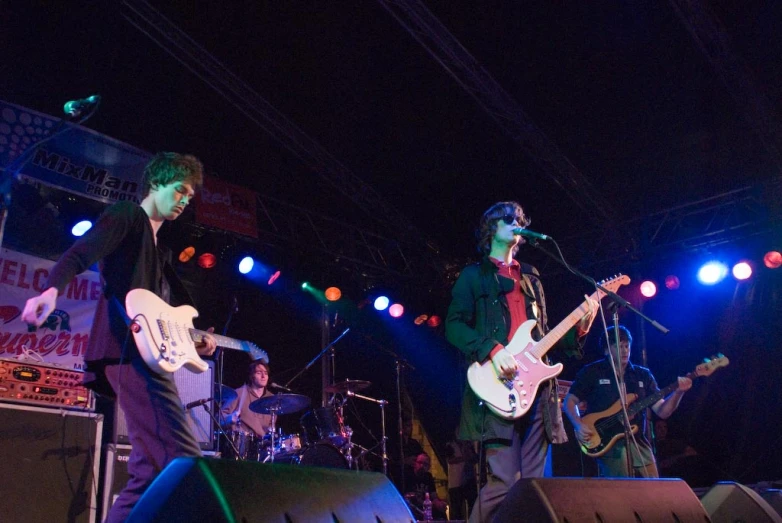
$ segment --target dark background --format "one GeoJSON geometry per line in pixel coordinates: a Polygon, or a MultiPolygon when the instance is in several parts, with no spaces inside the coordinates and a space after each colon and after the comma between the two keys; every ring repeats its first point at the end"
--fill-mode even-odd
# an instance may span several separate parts
{"type": "MultiPolygon", "coordinates": [[[[394,354],[413,365],[403,376],[423,424],[439,448],[456,425],[464,370],[458,351],[444,343],[442,330],[413,327],[411,318],[420,313],[445,315],[449,285],[460,267],[475,257],[473,231],[482,212],[497,200],[517,199],[533,219],[532,228],[556,237],[568,259],[596,278],[627,272],[635,282],[621,292],[672,332],[664,337],[623,311],[623,321],[635,332],[634,361],[640,362],[642,347],[661,387],[689,371],[705,357],[720,352],[730,357],[731,366],[696,384],[670,422],[671,437],[685,439],[723,478],[747,482],[780,478],[779,428],[780,272],[764,268],[761,261],[768,248],[780,249],[779,159],[780,65],[782,4],[773,0],[713,1],[699,3],[730,52],[717,68],[697,44],[671,2],[425,2],[428,7],[587,181],[583,191],[567,190],[539,167],[378,2],[152,2],[163,14],[368,185],[439,251],[440,278],[390,278],[380,283],[338,263],[313,245],[249,241],[217,234],[215,242],[229,250],[224,264],[208,274],[191,263],[180,267],[197,295],[203,321],[222,330],[235,295],[239,304],[227,334],[255,342],[271,354],[273,380],[283,384],[319,352],[323,307],[298,287],[304,279],[321,288],[339,284],[345,297],[326,312],[332,337],[351,327],[335,353],[336,377],[371,380],[367,395],[394,401],[386,414],[390,432],[396,432],[394,354]],[[654,226],[667,211],[722,194],[750,187],[758,215],[750,230],[728,230],[718,240],[651,248],[654,226]],[[754,263],[755,277],[745,284],[729,279],[709,289],[694,281],[697,266],[711,256],[731,263],[745,257],[754,263]],[[226,260],[249,248],[284,273],[275,286],[254,285],[235,275],[226,260]],[[404,319],[394,323],[361,305],[374,285],[385,286],[408,306],[404,319]],[[642,302],[636,285],[645,277],[661,283],[666,274],[678,274],[682,287],[642,302]],[[631,232],[606,240],[599,234],[625,227],[631,232]]],[[[0,98],[55,116],[65,101],[100,92],[103,102],[88,127],[148,151],[169,150],[194,153],[202,159],[209,174],[344,222],[395,237],[405,225],[363,209],[252,121],[126,20],[129,3],[76,1],[60,3],[10,0],[0,9],[0,98]]],[[[98,213],[101,206],[46,191],[15,196],[6,241],[8,246],[55,258],[69,243],[67,220],[79,213],[98,213]],[[60,211],[57,219],[36,212],[48,203],[60,211]]],[[[541,267],[553,325],[574,308],[590,287],[526,246],[519,255],[541,267]]],[[[369,445],[379,433],[379,408],[359,401],[349,420],[362,444],[369,445]]],[[[321,394],[318,363],[292,385],[318,402],[321,394]]],[[[594,329],[582,359],[564,357],[566,378],[599,356],[594,329]]],[[[191,212],[165,233],[176,250],[191,240],[191,212]]],[[[226,382],[238,386],[246,361],[241,354],[227,354],[226,382]]],[[[284,420],[295,431],[296,420],[284,420]]]]}

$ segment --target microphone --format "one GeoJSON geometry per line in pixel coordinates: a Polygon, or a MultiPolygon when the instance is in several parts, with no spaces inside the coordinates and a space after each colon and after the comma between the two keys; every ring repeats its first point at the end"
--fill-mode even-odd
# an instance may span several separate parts
{"type": "Polygon", "coordinates": [[[553,239],[547,235],[522,228],[513,228],[513,234],[523,236],[529,238],[541,240],[548,240],[553,239]]]}
{"type": "Polygon", "coordinates": [[[276,383],[273,382],[268,384],[268,387],[276,389],[283,390],[288,392],[292,392],[292,390],[291,389],[281,385],[276,384],[276,383]]]}
{"type": "Polygon", "coordinates": [[[186,404],[184,407],[186,411],[199,406],[204,405],[209,402],[212,401],[212,398],[206,398],[198,400],[186,404]]]}
{"type": "Polygon", "coordinates": [[[87,110],[91,110],[97,106],[100,103],[101,99],[100,95],[93,95],[87,98],[69,101],[64,104],[63,110],[66,115],[73,117],[78,117],[87,110]]]}

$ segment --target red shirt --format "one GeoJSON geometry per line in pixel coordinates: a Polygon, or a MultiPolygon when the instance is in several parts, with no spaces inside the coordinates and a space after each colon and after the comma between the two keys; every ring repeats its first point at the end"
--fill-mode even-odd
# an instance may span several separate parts
{"type": "MultiPolygon", "coordinates": [[[[526,301],[524,295],[521,290],[521,282],[522,278],[520,269],[520,265],[515,259],[509,264],[495,258],[491,257],[489,258],[498,268],[498,275],[514,280],[513,290],[505,295],[508,303],[511,319],[508,340],[512,339],[518,328],[527,320],[526,305],[526,301]]],[[[489,359],[505,346],[499,344],[489,353],[489,359]]]]}

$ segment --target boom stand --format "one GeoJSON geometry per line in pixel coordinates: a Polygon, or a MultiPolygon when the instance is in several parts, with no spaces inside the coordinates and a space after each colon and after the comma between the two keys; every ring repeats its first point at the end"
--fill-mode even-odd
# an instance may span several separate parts
{"type": "Polygon", "coordinates": [[[353,397],[376,403],[380,406],[381,412],[381,418],[382,434],[381,443],[382,455],[383,471],[384,475],[388,475],[388,466],[387,443],[385,415],[385,407],[389,402],[385,400],[380,400],[348,391],[347,396],[353,397]]]}

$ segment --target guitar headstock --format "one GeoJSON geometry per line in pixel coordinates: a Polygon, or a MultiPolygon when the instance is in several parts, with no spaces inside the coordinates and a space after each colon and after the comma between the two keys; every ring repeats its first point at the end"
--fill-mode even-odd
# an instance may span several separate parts
{"type": "Polygon", "coordinates": [[[242,349],[250,354],[250,356],[253,361],[260,360],[269,365],[269,357],[266,351],[262,350],[256,345],[250,342],[242,341],[242,349]]]}
{"type": "MultiPolygon", "coordinates": [[[[606,279],[598,283],[603,287],[608,290],[612,292],[616,292],[621,286],[629,284],[631,280],[629,276],[620,273],[611,278],[606,279]]],[[[601,297],[603,294],[601,291],[601,297]]]]}
{"type": "Polygon", "coordinates": [[[703,363],[699,365],[695,369],[694,374],[699,377],[709,376],[719,368],[727,366],[729,364],[729,360],[726,356],[719,354],[710,358],[705,358],[703,363]]]}

